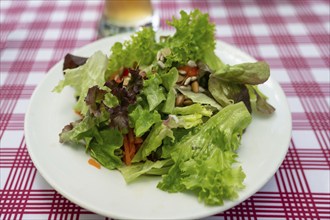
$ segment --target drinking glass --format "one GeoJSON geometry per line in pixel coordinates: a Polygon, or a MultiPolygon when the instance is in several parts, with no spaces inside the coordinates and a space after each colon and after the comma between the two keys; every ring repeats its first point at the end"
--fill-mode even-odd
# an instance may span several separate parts
{"type": "Polygon", "coordinates": [[[150,0],[105,0],[104,8],[102,17],[99,24],[99,36],[104,37],[126,32],[132,32],[137,30],[141,27],[146,26],[151,26],[156,30],[159,25],[159,19],[157,15],[153,12],[152,4],[150,0]]]}

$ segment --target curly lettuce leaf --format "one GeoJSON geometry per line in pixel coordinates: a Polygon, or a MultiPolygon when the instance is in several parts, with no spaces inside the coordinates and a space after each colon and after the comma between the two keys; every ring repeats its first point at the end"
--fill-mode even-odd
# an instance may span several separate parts
{"type": "Polygon", "coordinates": [[[106,56],[100,50],[91,56],[84,65],[82,65],[74,69],[67,69],[63,72],[65,72],[64,79],[60,81],[58,85],[52,90],[55,92],[61,92],[65,86],[72,86],[75,90],[75,96],[79,97],[77,102],[74,108],[76,112],[80,112],[83,115],[87,114],[88,108],[84,100],[88,92],[89,88],[96,85],[101,87],[105,82],[105,73],[107,66],[108,61],[106,56]]]}
{"type": "Polygon", "coordinates": [[[225,199],[236,199],[238,196],[237,192],[245,187],[243,183],[245,175],[241,167],[234,167],[232,166],[236,161],[237,154],[230,151],[223,151],[215,146],[209,150],[205,148],[195,156],[193,160],[184,161],[180,168],[184,174],[182,179],[182,183],[186,189],[197,193],[199,201],[203,201],[207,204],[212,205],[222,205],[225,199]]]}
{"type": "Polygon", "coordinates": [[[122,67],[128,68],[133,67],[134,63],[141,65],[139,66],[145,65],[149,65],[153,62],[159,47],[155,39],[155,33],[152,28],[146,27],[141,30],[142,31],[137,32],[133,35],[132,35],[130,40],[126,40],[124,43],[116,42],[111,49],[111,54],[109,58],[107,69],[106,78],[114,74],[122,67]]]}
{"type": "Polygon", "coordinates": [[[251,116],[244,104],[241,102],[236,104],[230,105],[224,108],[202,125],[198,131],[187,134],[180,141],[176,142],[173,146],[167,145],[162,148],[163,154],[174,161],[174,165],[170,169],[167,175],[163,175],[162,181],[158,184],[158,188],[170,192],[177,192],[190,190],[197,194],[200,201],[204,201],[207,205],[222,205],[224,199],[235,199],[237,196],[237,191],[243,187],[243,181],[245,177],[242,169],[234,166],[236,156],[238,155],[234,152],[238,149],[243,131],[251,121],[251,116]]]}
{"type": "Polygon", "coordinates": [[[200,11],[196,9],[188,14],[184,11],[180,11],[180,20],[173,17],[172,21],[169,21],[168,24],[176,29],[175,34],[171,37],[167,38],[165,42],[165,47],[171,48],[171,54],[166,57],[165,65],[170,68],[173,64],[184,65],[190,60],[198,61],[197,60],[202,61],[210,66],[218,68],[222,66],[221,60],[216,56],[214,52],[215,48],[215,25],[209,22],[209,18],[208,14],[204,14],[200,11]]]}

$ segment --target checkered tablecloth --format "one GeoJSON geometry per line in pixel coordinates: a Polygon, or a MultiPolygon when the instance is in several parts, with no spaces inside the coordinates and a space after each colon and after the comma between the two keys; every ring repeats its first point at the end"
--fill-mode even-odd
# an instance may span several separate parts
{"type": "MultiPolygon", "coordinates": [[[[265,60],[270,64],[273,77],[278,81],[285,92],[292,112],[293,126],[292,137],[287,155],[282,165],[269,182],[257,193],[236,207],[207,219],[330,219],[330,198],[329,109],[330,85],[329,76],[330,2],[317,0],[304,1],[298,0],[287,1],[283,0],[273,1],[242,0],[224,1],[209,0],[205,1],[165,1],[153,1],[155,10],[161,16],[160,27],[167,29],[165,21],[178,13],[180,9],[189,10],[196,8],[208,13],[217,26],[217,38],[234,45],[261,60],[265,60]]],[[[68,0],[59,1],[49,0],[41,1],[9,0],[0,0],[0,9],[1,88],[0,137],[1,141],[0,156],[0,219],[108,219],[83,209],[67,200],[49,186],[33,165],[28,154],[23,131],[25,114],[33,91],[45,76],[49,68],[62,59],[65,54],[97,39],[97,27],[102,11],[103,1],[92,0],[88,1],[68,0]]]]}

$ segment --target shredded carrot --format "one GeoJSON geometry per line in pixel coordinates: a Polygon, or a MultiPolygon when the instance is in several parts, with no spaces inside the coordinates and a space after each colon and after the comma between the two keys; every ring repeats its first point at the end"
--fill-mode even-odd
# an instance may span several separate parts
{"type": "Polygon", "coordinates": [[[136,151],[138,151],[142,144],[135,144],[136,151]]]}
{"type": "Polygon", "coordinates": [[[134,143],[135,137],[134,139],[134,134],[133,129],[130,128],[128,134],[129,141],[130,143],[134,143]]]}
{"type": "Polygon", "coordinates": [[[131,164],[130,153],[130,146],[127,135],[125,135],[124,138],[124,161],[126,165],[130,165],[131,164]]]}
{"type": "Polygon", "coordinates": [[[137,144],[141,144],[143,141],[144,140],[140,137],[135,137],[134,143],[137,144]]]}
{"type": "Polygon", "coordinates": [[[138,149],[141,145],[143,141],[144,140],[140,137],[135,137],[135,135],[133,129],[129,129],[129,130],[128,134],[124,136],[124,156],[123,160],[126,165],[130,165],[131,163],[131,161],[135,155],[138,149]]]}
{"type": "Polygon", "coordinates": [[[132,160],[136,152],[135,146],[134,143],[134,138],[132,143],[131,141],[129,144],[130,146],[130,154],[129,152],[130,156],[131,161],[132,160]]]}
{"type": "Polygon", "coordinates": [[[91,158],[88,160],[88,162],[89,164],[97,168],[98,169],[102,168],[101,167],[101,165],[95,160],[91,158]]]}

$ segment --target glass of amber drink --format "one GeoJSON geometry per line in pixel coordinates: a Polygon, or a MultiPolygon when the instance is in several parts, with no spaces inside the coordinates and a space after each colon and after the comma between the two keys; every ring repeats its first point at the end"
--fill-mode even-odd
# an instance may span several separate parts
{"type": "Polygon", "coordinates": [[[146,26],[150,26],[157,30],[159,23],[159,18],[154,14],[151,1],[149,0],[105,0],[104,10],[99,26],[99,36],[102,37],[114,35],[120,33],[136,31],[141,27],[146,26]]]}

